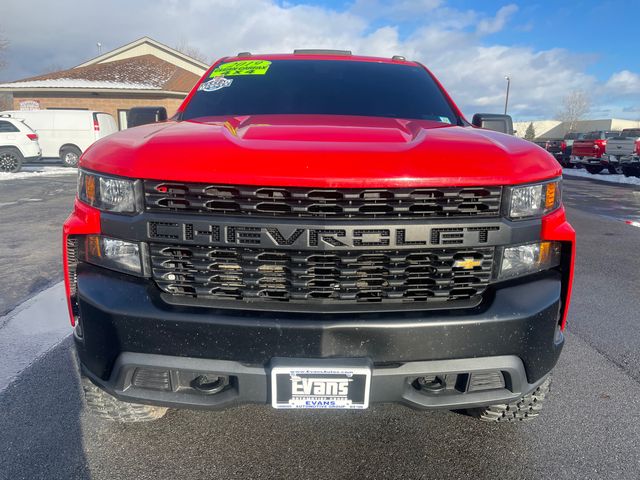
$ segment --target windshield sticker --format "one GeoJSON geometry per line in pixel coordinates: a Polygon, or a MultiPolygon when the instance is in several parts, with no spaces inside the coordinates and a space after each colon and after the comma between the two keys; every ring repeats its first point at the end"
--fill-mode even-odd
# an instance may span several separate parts
{"type": "Polygon", "coordinates": [[[245,61],[239,61],[226,63],[219,66],[211,73],[210,77],[229,76],[256,75],[265,75],[270,67],[271,63],[270,61],[262,60],[247,60],[245,61]]]}
{"type": "Polygon", "coordinates": [[[198,89],[199,91],[212,92],[228,87],[233,83],[233,79],[229,79],[222,76],[218,76],[201,84],[198,89]]]}
{"type": "Polygon", "coordinates": [[[444,123],[451,124],[451,120],[447,117],[441,116],[439,118],[442,123],[444,123]]]}

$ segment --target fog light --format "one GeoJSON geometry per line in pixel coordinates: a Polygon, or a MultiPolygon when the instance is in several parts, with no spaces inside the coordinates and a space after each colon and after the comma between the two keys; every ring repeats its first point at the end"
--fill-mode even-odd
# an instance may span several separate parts
{"type": "Polygon", "coordinates": [[[504,248],[502,255],[502,259],[498,279],[506,279],[538,272],[558,266],[560,264],[561,246],[560,242],[541,242],[504,248]]]}
{"type": "Polygon", "coordinates": [[[141,244],[117,239],[99,235],[87,235],[83,244],[80,258],[88,263],[129,274],[142,275],[143,273],[142,251],[141,244]]]}

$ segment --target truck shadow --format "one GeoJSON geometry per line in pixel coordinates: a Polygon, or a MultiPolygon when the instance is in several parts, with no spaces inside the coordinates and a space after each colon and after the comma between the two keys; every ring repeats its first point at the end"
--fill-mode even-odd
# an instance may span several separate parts
{"type": "Polygon", "coordinates": [[[82,427],[80,422],[81,402],[79,381],[76,377],[75,358],[71,338],[68,338],[23,372],[0,396],[0,480],[35,479],[82,479],[91,478],[84,452],[82,427]]]}

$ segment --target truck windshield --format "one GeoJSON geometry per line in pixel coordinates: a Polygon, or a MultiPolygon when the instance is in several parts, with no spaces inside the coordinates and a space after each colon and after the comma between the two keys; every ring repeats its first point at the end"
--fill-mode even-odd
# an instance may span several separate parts
{"type": "Polygon", "coordinates": [[[461,123],[444,95],[431,76],[420,66],[362,61],[318,60],[249,60],[220,64],[202,84],[181,115],[182,120],[216,116],[231,116],[273,114],[314,114],[367,116],[430,120],[451,124],[461,123]]]}
{"type": "Polygon", "coordinates": [[[620,136],[620,137],[627,138],[640,137],[640,129],[629,129],[627,130],[623,130],[620,136]]]}

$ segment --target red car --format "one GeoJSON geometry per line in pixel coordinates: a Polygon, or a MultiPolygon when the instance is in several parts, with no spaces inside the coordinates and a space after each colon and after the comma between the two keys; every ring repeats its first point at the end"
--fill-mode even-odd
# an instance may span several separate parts
{"type": "Polygon", "coordinates": [[[608,158],[604,157],[605,152],[608,139],[618,136],[621,132],[611,131],[594,131],[586,134],[583,139],[574,141],[572,149],[572,163],[581,163],[590,173],[595,174],[600,173],[604,168],[608,166],[608,158]]]}
{"type": "Polygon", "coordinates": [[[101,417],[128,422],[159,419],[169,407],[220,408],[245,403],[264,403],[280,409],[364,409],[374,402],[396,402],[419,408],[453,409],[489,421],[518,421],[536,418],[548,393],[551,372],[561,352],[572,284],[575,232],[567,222],[561,199],[561,167],[551,155],[525,140],[471,126],[432,74],[422,64],[402,59],[359,57],[343,52],[300,52],[289,55],[244,55],[218,60],[195,86],[171,121],[125,130],[94,143],[80,159],[79,188],[74,210],[64,226],[64,260],[66,288],[87,405],[101,417]]]}

